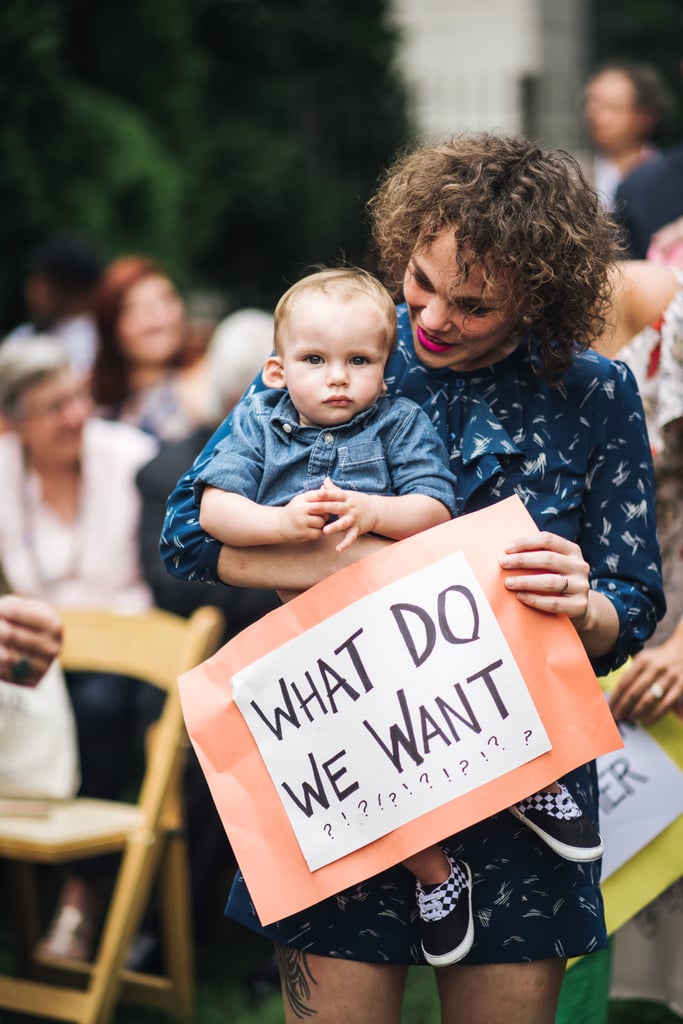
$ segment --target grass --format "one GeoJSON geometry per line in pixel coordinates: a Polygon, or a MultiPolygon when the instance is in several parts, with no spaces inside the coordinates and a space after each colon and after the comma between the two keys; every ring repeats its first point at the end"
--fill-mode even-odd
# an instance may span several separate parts
{"type": "MultiPolygon", "coordinates": [[[[283,1024],[282,1006],[279,991],[276,987],[264,987],[258,995],[253,980],[271,960],[271,949],[268,943],[232,922],[224,920],[212,942],[203,944],[197,949],[197,997],[193,1024],[283,1024]]],[[[432,970],[414,967],[409,973],[401,1024],[440,1024],[438,1000],[432,970]]],[[[680,1018],[660,1006],[637,1001],[613,1001],[604,1024],[681,1024],[680,1018]]],[[[138,1008],[120,1006],[113,1024],[169,1024],[168,1017],[138,1008]]],[[[588,1014],[584,1020],[577,1019],[573,1024],[587,1024],[588,1014]]]]}
{"type": "MultiPolygon", "coordinates": [[[[193,1024],[283,1024],[281,997],[273,976],[268,970],[272,963],[271,944],[226,919],[220,919],[213,939],[204,941],[196,947],[197,990],[193,1024]]],[[[401,1024],[440,1024],[438,1003],[432,970],[414,967],[409,974],[401,1024]]],[[[662,1007],[637,1001],[610,1001],[608,1019],[602,1024],[680,1024],[680,1019],[662,1007]]],[[[171,1024],[167,1015],[159,1011],[123,1004],[119,1004],[112,1024],[171,1024]]],[[[5,971],[9,960],[9,937],[4,923],[0,922],[0,960],[5,971]]],[[[36,1019],[1,1013],[2,1024],[26,1024],[36,1019]]],[[[599,1024],[590,1015],[587,1008],[586,1017],[571,1024],[599,1024]]]]}

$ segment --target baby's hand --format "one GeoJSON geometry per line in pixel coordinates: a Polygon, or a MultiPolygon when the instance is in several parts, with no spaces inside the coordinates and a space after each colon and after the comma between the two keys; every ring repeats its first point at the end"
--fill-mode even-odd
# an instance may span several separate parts
{"type": "Polygon", "coordinates": [[[301,542],[319,540],[328,517],[319,507],[320,503],[317,498],[318,492],[307,492],[295,496],[288,504],[279,509],[279,524],[282,542],[301,542]]]}
{"type": "Polygon", "coordinates": [[[317,493],[318,497],[316,508],[327,517],[337,517],[331,522],[327,522],[323,529],[323,533],[328,534],[343,532],[344,536],[335,549],[339,552],[346,550],[361,535],[373,531],[376,524],[376,517],[374,496],[359,492],[345,490],[339,487],[328,477],[317,493]]]}

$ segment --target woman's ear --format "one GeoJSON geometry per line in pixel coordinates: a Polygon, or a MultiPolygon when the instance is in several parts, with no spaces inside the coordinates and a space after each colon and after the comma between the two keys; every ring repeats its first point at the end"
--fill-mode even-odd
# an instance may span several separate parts
{"type": "Polygon", "coordinates": [[[285,378],[284,367],[279,356],[271,356],[267,359],[262,372],[262,378],[265,385],[270,388],[280,389],[285,387],[285,378]]]}

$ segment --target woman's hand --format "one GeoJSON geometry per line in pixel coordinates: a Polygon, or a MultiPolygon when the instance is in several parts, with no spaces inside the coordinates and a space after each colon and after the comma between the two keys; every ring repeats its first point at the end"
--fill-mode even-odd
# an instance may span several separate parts
{"type": "Polygon", "coordinates": [[[35,686],[42,678],[61,648],[62,626],[60,619],[50,606],[41,601],[10,595],[0,596],[0,678],[20,685],[35,686]]]}
{"type": "Polygon", "coordinates": [[[639,652],[633,659],[632,664],[622,673],[616,686],[609,699],[611,708],[616,720],[639,721],[647,725],[656,721],[669,711],[683,704],[683,623],[680,623],[673,635],[662,644],[639,652]]]}
{"type": "Polygon", "coordinates": [[[608,653],[616,643],[619,627],[618,617],[612,602],[604,595],[592,590],[589,584],[589,568],[578,545],[550,532],[544,531],[534,535],[517,538],[506,545],[505,554],[500,560],[501,568],[511,571],[504,583],[524,605],[544,612],[566,614],[571,620],[589,655],[598,656],[608,653]]]}

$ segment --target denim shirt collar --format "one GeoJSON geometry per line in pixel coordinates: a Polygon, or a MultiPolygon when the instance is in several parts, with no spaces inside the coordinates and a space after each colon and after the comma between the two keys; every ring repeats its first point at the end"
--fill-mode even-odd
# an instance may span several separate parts
{"type": "Polygon", "coordinates": [[[379,403],[387,399],[380,398],[373,405],[359,413],[348,422],[334,426],[304,426],[299,423],[299,414],[292,402],[288,392],[283,390],[281,397],[273,409],[270,422],[273,430],[280,439],[287,443],[296,438],[308,439],[323,432],[343,436],[346,432],[357,433],[359,427],[364,426],[376,413],[379,403]]]}

